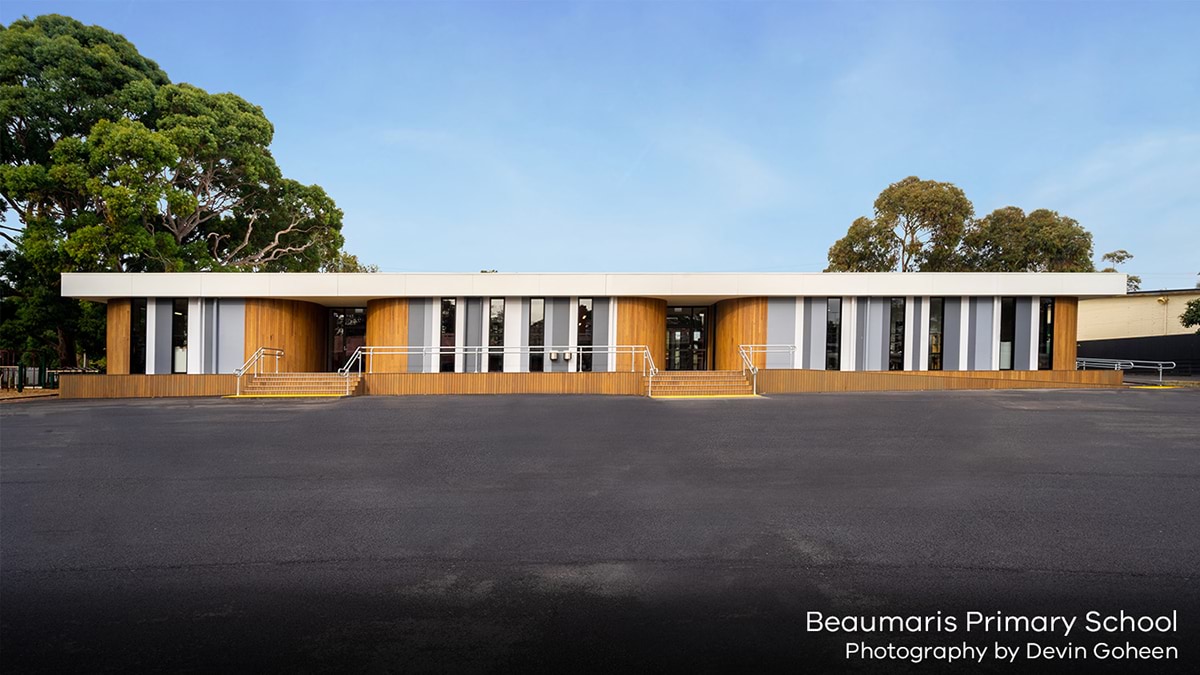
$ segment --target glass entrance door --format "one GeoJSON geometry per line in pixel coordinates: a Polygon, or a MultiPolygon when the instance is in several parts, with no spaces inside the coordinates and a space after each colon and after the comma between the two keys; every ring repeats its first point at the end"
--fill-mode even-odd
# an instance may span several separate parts
{"type": "Polygon", "coordinates": [[[364,308],[336,308],[330,310],[330,372],[335,371],[343,367],[356,350],[365,344],[366,324],[366,317],[364,308]]]}
{"type": "Polygon", "coordinates": [[[708,329],[710,310],[708,306],[692,307],[677,307],[669,306],[666,318],[667,343],[666,370],[708,370],[708,329]]]}

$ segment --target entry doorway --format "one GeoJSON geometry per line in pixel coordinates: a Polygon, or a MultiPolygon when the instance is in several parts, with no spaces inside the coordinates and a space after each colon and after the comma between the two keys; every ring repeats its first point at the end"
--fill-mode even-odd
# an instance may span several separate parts
{"type": "Polygon", "coordinates": [[[666,317],[666,370],[708,370],[710,366],[710,357],[708,348],[712,309],[708,306],[668,306],[666,317]]]}
{"type": "Polygon", "coordinates": [[[366,327],[366,316],[364,308],[334,308],[330,310],[329,329],[329,371],[332,372],[342,368],[358,348],[365,345],[366,327]]]}

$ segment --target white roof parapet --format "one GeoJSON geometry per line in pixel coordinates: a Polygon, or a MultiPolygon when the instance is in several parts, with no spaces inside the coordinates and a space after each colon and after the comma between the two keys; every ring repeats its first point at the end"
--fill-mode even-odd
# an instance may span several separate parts
{"type": "Polygon", "coordinates": [[[62,273],[62,296],[102,301],[112,298],[143,297],[270,298],[307,300],[331,306],[382,298],[452,296],[513,296],[554,297],[577,296],[641,296],[668,299],[720,299],[757,296],[793,297],[798,296],[1072,296],[1083,297],[1125,295],[1126,274],[1113,273],[914,273],[399,273],[62,273]]]}

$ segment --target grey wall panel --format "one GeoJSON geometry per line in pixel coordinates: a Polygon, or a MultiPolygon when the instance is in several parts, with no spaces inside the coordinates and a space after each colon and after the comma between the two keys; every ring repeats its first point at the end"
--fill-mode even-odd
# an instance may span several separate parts
{"type": "Polygon", "coordinates": [[[1036,362],[1031,362],[1031,355],[1034,347],[1031,343],[1031,337],[1030,333],[1037,318],[1037,309],[1034,305],[1032,298],[1025,297],[1016,299],[1015,306],[1015,330],[1013,368],[1019,370],[1036,370],[1036,362]]]}
{"type": "Polygon", "coordinates": [[[856,369],[876,371],[886,369],[888,344],[887,340],[888,322],[890,315],[890,300],[886,298],[860,298],[859,301],[856,369]]]}
{"type": "Polygon", "coordinates": [[[825,370],[825,346],[827,327],[827,298],[804,298],[804,310],[805,352],[802,359],[801,367],[808,369],[825,370]]]}
{"type": "MultiPolygon", "coordinates": [[[[429,321],[431,312],[432,300],[427,298],[415,298],[409,300],[408,337],[408,345],[415,347],[421,347],[430,346],[429,331],[431,325],[429,321]]],[[[426,372],[432,361],[432,357],[428,355],[409,355],[408,372],[426,372]]]]}
{"type": "MultiPolygon", "coordinates": [[[[562,351],[570,342],[572,338],[570,320],[570,298],[560,298],[547,298],[547,329],[549,333],[546,345],[560,348],[552,351],[562,351]]],[[[557,372],[567,371],[569,366],[560,353],[556,360],[549,360],[549,354],[546,361],[547,370],[557,372]]]]}
{"type": "Polygon", "coordinates": [[[944,299],[942,348],[943,352],[943,370],[956,370],[961,368],[961,360],[962,356],[959,352],[960,338],[962,328],[960,318],[960,299],[948,297],[944,299]]]}
{"type": "MultiPolygon", "coordinates": [[[[605,297],[595,297],[593,301],[593,345],[599,347],[608,345],[609,323],[610,318],[609,311],[609,299],[605,297]]],[[[602,352],[596,352],[593,357],[593,372],[604,372],[608,370],[609,354],[602,352]]]]}
{"type": "Polygon", "coordinates": [[[170,374],[172,370],[172,330],[173,300],[169,298],[150,298],[147,302],[147,330],[148,336],[146,348],[147,358],[147,366],[146,373],[151,374],[170,374]]]}
{"type": "MultiPolygon", "coordinates": [[[[768,299],[767,334],[767,343],[774,345],[796,344],[796,313],[797,305],[796,298],[788,297],[768,299]]],[[[766,368],[788,369],[793,367],[793,358],[791,353],[782,352],[767,352],[766,357],[766,368]]]]}
{"type": "Polygon", "coordinates": [[[482,355],[479,348],[483,346],[483,300],[479,298],[466,298],[466,318],[465,335],[463,344],[465,348],[463,360],[463,372],[480,372],[482,368],[482,355]]]}
{"type": "Polygon", "coordinates": [[[992,347],[996,327],[994,326],[993,307],[994,302],[992,298],[978,297],[971,299],[971,331],[969,335],[969,346],[971,353],[969,363],[969,367],[974,370],[988,370],[994,367],[992,360],[992,347]]]}
{"type": "Polygon", "coordinates": [[[219,299],[217,305],[214,326],[216,347],[215,352],[216,360],[215,373],[231,373],[242,365],[245,359],[244,351],[245,331],[245,302],[240,299],[219,299]]]}

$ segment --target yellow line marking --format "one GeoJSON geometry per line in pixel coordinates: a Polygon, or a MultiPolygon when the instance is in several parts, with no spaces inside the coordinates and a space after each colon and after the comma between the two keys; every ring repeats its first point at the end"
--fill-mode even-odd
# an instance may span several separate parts
{"type": "Polygon", "coordinates": [[[725,395],[715,394],[713,395],[651,395],[651,398],[658,399],[711,399],[748,398],[756,398],[760,396],[754,394],[746,395],[725,395]]]}
{"type": "Polygon", "coordinates": [[[1178,386],[1170,385],[1131,385],[1130,388],[1137,389],[1174,389],[1179,388],[1178,386]]]}
{"type": "Polygon", "coordinates": [[[287,398],[302,397],[306,398],[319,397],[345,397],[347,394],[249,394],[247,395],[228,395],[221,397],[229,399],[250,398],[287,398]]]}

